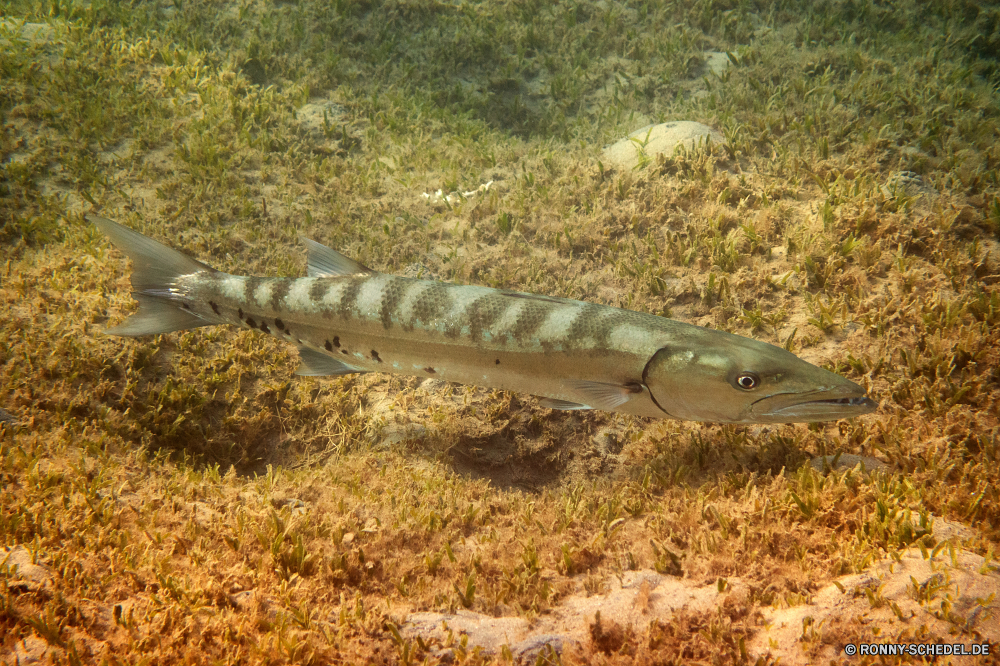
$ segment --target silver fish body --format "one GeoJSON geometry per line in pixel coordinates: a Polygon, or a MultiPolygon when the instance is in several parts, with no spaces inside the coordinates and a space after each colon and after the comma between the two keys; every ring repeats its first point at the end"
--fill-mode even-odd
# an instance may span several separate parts
{"type": "Polygon", "coordinates": [[[388,372],[529,393],[543,398],[542,405],[557,409],[600,409],[642,416],[718,422],[759,423],[819,421],[851,417],[874,411],[875,405],[858,385],[769,344],[644,313],[572,300],[497,289],[407,278],[376,272],[308,239],[309,278],[246,277],[222,273],[108,219],[88,217],[133,259],[132,289],[141,309],[109,334],[130,336],[147,335],[208,325],[227,324],[256,329],[297,345],[302,359],[301,375],[336,375],[360,372],[388,372]]]}

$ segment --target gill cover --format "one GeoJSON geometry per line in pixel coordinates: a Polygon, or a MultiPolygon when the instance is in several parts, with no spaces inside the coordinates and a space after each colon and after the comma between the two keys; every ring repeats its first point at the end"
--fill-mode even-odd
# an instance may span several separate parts
{"type": "Polygon", "coordinates": [[[644,370],[643,379],[655,404],[670,417],[683,420],[718,422],[738,422],[745,420],[753,400],[748,394],[756,389],[739,389],[734,384],[742,373],[739,367],[733,360],[712,352],[704,353],[688,349],[662,348],[654,354],[644,370]]]}

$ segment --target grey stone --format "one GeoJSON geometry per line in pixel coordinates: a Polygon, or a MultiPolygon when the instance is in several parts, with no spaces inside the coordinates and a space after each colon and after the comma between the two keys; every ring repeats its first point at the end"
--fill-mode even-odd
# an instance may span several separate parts
{"type": "Polygon", "coordinates": [[[17,42],[25,42],[34,44],[47,43],[53,40],[55,36],[55,30],[47,24],[22,22],[15,19],[1,18],[0,23],[0,45],[7,46],[17,42]]]}
{"type": "Polygon", "coordinates": [[[561,655],[567,642],[572,639],[560,634],[543,634],[532,636],[510,647],[511,652],[517,664],[533,664],[537,663],[539,656],[551,649],[557,655],[561,655]]]}
{"type": "Polygon", "coordinates": [[[707,51],[702,54],[705,60],[704,73],[712,73],[719,75],[727,69],[732,64],[726,52],[707,51]]]}
{"type": "Polygon", "coordinates": [[[9,549],[0,549],[0,567],[6,568],[10,574],[7,584],[8,588],[13,590],[34,591],[49,586],[55,574],[49,567],[33,562],[31,552],[22,545],[17,545],[9,549]]]}
{"type": "Polygon", "coordinates": [[[347,114],[345,107],[331,101],[322,100],[308,103],[296,110],[296,119],[299,126],[317,138],[325,138],[328,129],[332,131],[340,125],[347,114]]]}
{"type": "Polygon", "coordinates": [[[651,159],[660,154],[672,155],[677,147],[682,145],[690,149],[709,141],[720,144],[725,142],[723,134],[706,125],[691,121],[677,121],[653,125],[648,125],[632,132],[627,137],[616,142],[605,148],[602,154],[602,163],[619,168],[633,168],[639,165],[643,157],[651,159]]]}
{"type": "Polygon", "coordinates": [[[872,472],[878,470],[889,470],[889,465],[875,458],[853,454],[842,454],[830,456],[821,456],[811,459],[808,464],[818,471],[824,473],[829,470],[837,471],[841,471],[854,468],[860,464],[864,472],[872,472]]]}

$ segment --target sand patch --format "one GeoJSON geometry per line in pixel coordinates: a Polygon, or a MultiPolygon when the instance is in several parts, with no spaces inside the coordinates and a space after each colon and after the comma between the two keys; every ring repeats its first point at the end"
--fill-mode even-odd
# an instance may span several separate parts
{"type": "MultiPolygon", "coordinates": [[[[768,654],[787,665],[823,663],[844,657],[846,644],[929,643],[940,642],[970,645],[1000,640],[1000,567],[966,551],[955,551],[953,557],[945,548],[935,557],[924,557],[918,549],[909,549],[900,559],[883,562],[860,574],[842,577],[819,590],[808,604],[787,608],[764,610],[766,625],[747,646],[752,654],[768,654]]],[[[951,657],[956,664],[972,664],[983,657],[951,657]]]]}

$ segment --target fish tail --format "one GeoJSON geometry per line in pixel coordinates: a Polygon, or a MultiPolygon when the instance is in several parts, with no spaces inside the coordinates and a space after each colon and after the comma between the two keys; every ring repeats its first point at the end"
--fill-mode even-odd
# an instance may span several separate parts
{"type": "Polygon", "coordinates": [[[109,237],[115,246],[130,257],[133,263],[133,271],[131,277],[133,296],[139,303],[139,310],[120,325],[106,330],[106,334],[132,337],[158,334],[220,323],[201,313],[192,310],[189,301],[177,281],[179,277],[200,272],[218,273],[214,269],[156,241],[108,219],[88,214],[87,218],[109,237]]]}

